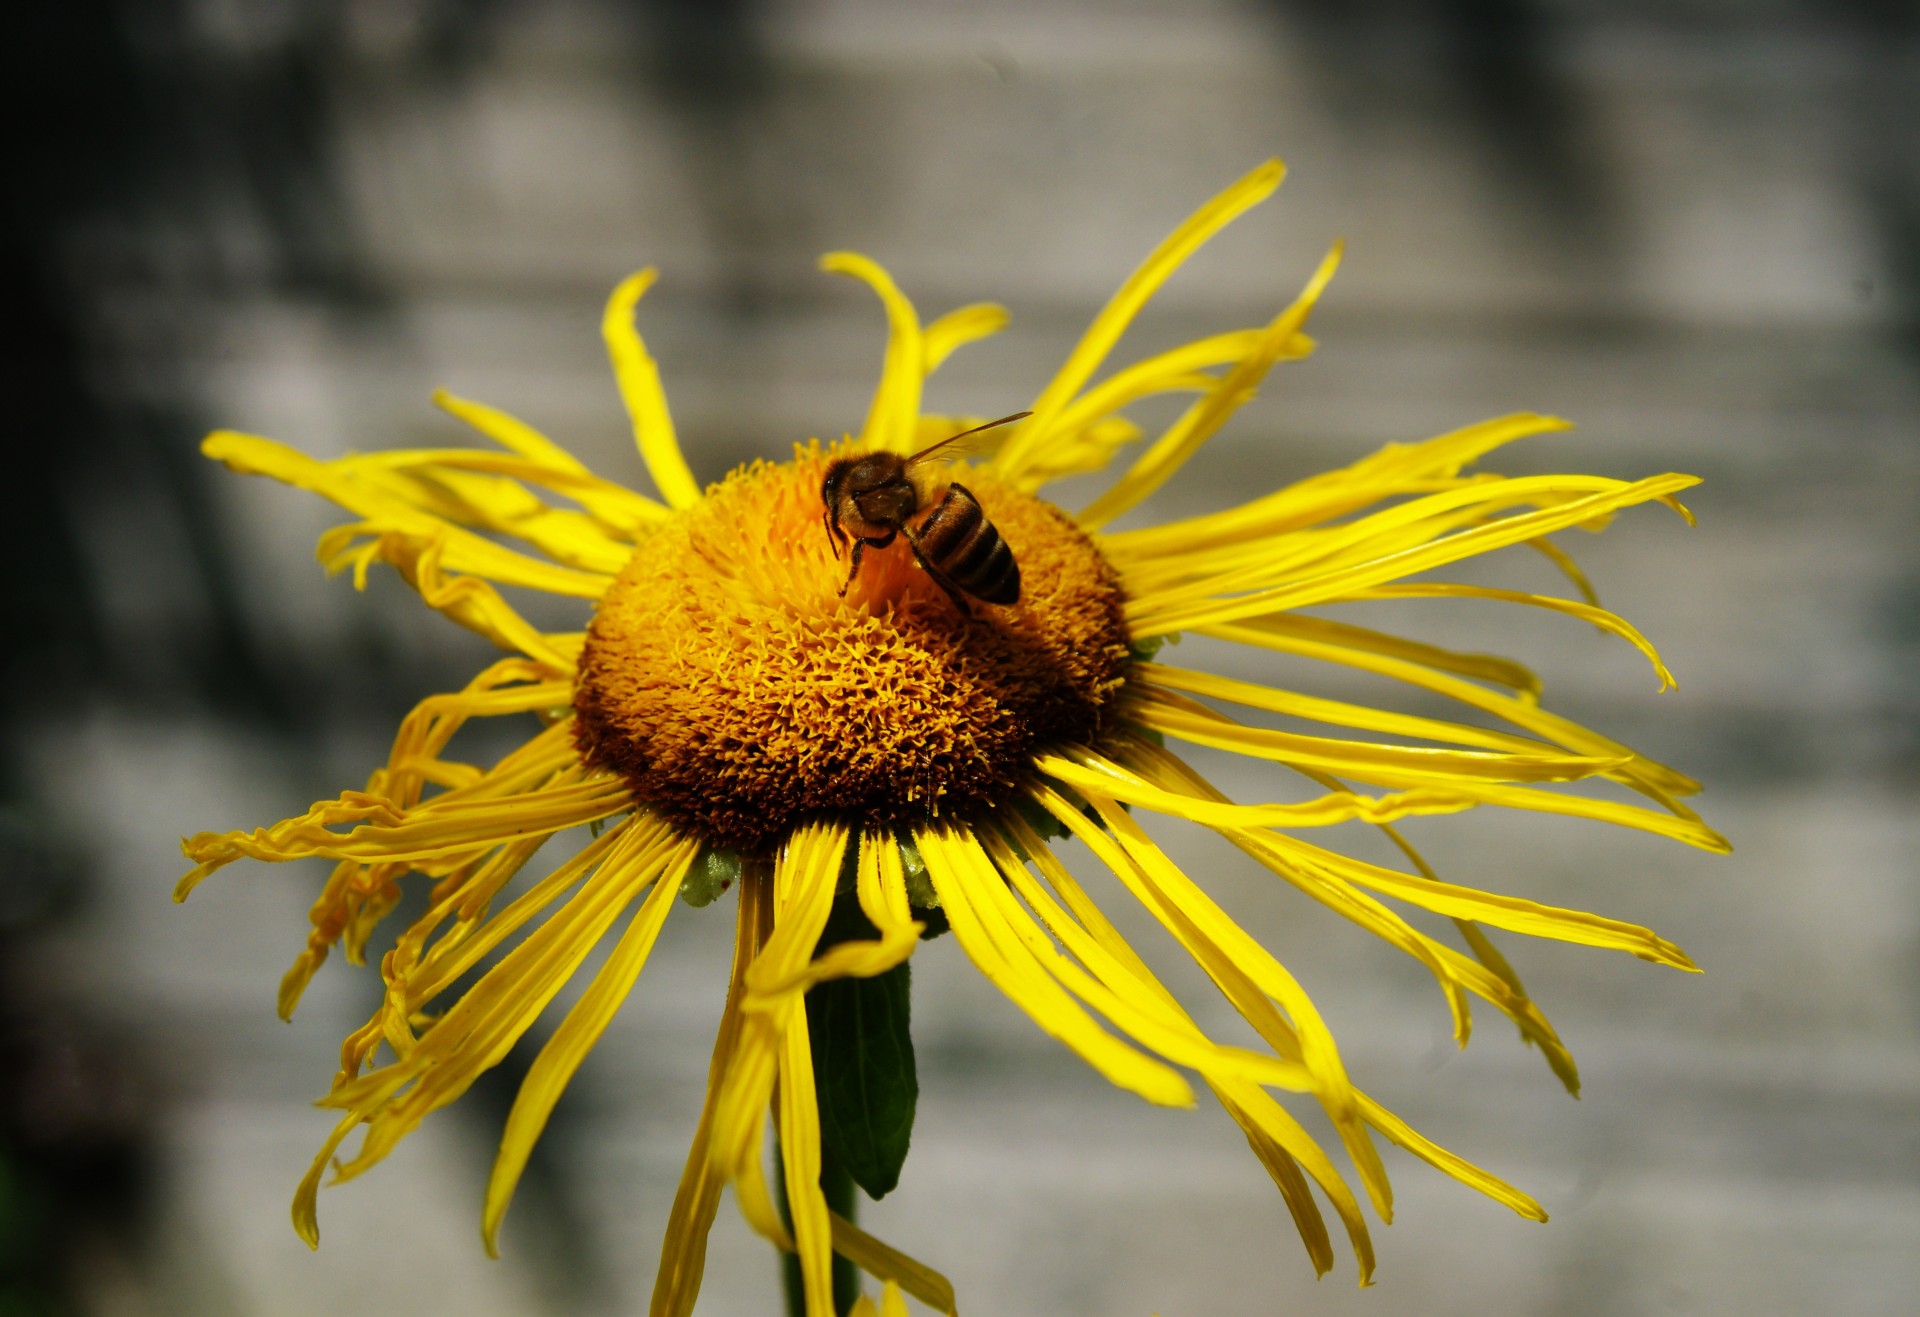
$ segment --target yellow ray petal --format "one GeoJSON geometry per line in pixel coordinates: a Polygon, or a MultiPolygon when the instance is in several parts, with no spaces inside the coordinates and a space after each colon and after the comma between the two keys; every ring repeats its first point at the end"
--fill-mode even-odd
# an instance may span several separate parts
{"type": "Polygon", "coordinates": [[[1241,214],[1273,193],[1284,175],[1284,165],[1272,159],[1253,170],[1207,203],[1164,240],[1106,304],[1055,376],[1032,405],[1033,414],[1002,449],[996,464],[1009,478],[1018,478],[1034,453],[1050,439],[1058,416],[1098,369],[1134,317],[1157,290],[1199,247],[1241,214]]]}
{"type": "Polygon", "coordinates": [[[1450,917],[1466,919],[1528,935],[1625,952],[1644,960],[1690,971],[1698,969],[1678,947],[1643,927],[1580,911],[1551,906],[1399,872],[1308,845],[1279,833],[1264,833],[1258,841],[1263,849],[1323,868],[1347,881],[1450,917]]]}
{"type": "Polygon", "coordinates": [[[970,961],[1046,1033],[1062,1042],[1112,1083],[1159,1105],[1188,1106],[1195,1100],[1191,1088],[1177,1072],[1134,1049],[1101,1028],[1063,989],[1036,966],[1026,948],[988,917],[981,906],[983,884],[1001,882],[976,839],[968,831],[929,829],[914,834],[951,927],[970,961]]]}
{"type": "Polygon", "coordinates": [[[1393,444],[1343,469],[1318,474],[1231,509],[1106,535],[1101,542],[1111,558],[1125,569],[1132,565],[1185,555],[1223,545],[1265,539],[1343,516],[1398,494],[1424,492],[1433,482],[1453,480],[1463,465],[1515,439],[1572,428],[1570,423],[1554,417],[1522,413],[1484,421],[1413,445],[1393,444]]]}
{"type": "Polygon", "coordinates": [[[420,509],[355,476],[358,469],[372,459],[350,456],[324,463],[272,440],[230,431],[215,431],[202,442],[202,452],[241,474],[262,475],[317,494],[364,518],[373,532],[392,530],[418,542],[441,539],[447,570],[473,573],[491,581],[593,600],[605,591],[605,577],[558,566],[513,551],[420,509]]]}
{"type": "Polygon", "coordinates": [[[1465,791],[1470,784],[1497,782],[1567,782],[1603,774],[1622,765],[1624,759],[1571,754],[1544,747],[1530,753],[1451,750],[1343,740],[1246,726],[1176,694],[1141,683],[1127,701],[1127,717],[1141,725],[1182,740],[1257,757],[1298,764],[1347,777],[1384,784],[1418,784],[1465,791]]]}
{"type": "Polygon", "coordinates": [[[823,1155],[819,1114],[806,1013],[803,1008],[793,1012],[780,1042],[777,1095],[779,1140],[786,1201],[791,1218],[794,1247],[800,1260],[807,1317],[835,1317],[831,1268],[833,1252],[829,1209],[820,1182],[823,1155]]]}
{"type": "Polygon", "coordinates": [[[1355,1095],[1331,1034],[1314,1005],[1291,974],[1188,879],[1112,799],[1093,793],[1082,793],[1106,827],[1104,833],[1049,787],[1033,787],[1031,797],[1091,848],[1188,951],[1228,997],[1242,1015],[1284,1059],[1302,1061],[1317,1078],[1316,1095],[1345,1144],[1382,1219],[1391,1219],[1391,1189],[1360,1117],[1355,1095]]]}
{"type": "Polygon", "coordinates": [[[1601,607],[1597,593],[1591,581],[1571,555],[1547,538],[1540,537],[1525,542],[1528,546],[1549,560],[1575,588],[1588,605],[1595,608],[1601,607]]]}
{"type": "Polygon", "coordinates": [[[1695,477],[1668,473],[1531,512],[1504,517],[1417,547],[1401,549],[1368,561],[1217,599],[1209,583],[1199,582],[1128,603],[1128,618],[1136,633],[1157,634],[1219,624],[1268,613],[1345,599],[1357,592],[1570,526],[1622,507],[1662,498],[1699,482],[1695,477]]]}
{"type": "MultiPolygon", "coordinates": [[[[1490,981],[1484,986],[1473,986],[1471,969],[1459,977],[1503,1012],[1517,1027],[1524,1043],[1539,1046],[1552,1071],[1572,1096],[1579,1097],[1580,1085],[1577,1064],[1542,1011],[1533,1003],[1518,974],[1476,922],[1456,917],[1452,921],[1468,945],[1475,962],[1490,981]]],[[[1425,879],[1440,881],[1437,873],[1396,828],[1384,824],[1379,828],[1425,879]]]]}
{"type": "MultiPolygon", "coordinates": [[[[1305,1130],[1262,1090],[1245,1080],[1208,1083],[1223,1107],[1241,1128],[1285,1199],[1318,1275],[1332,1267],[1331,1245],[1322,1220],[1300,1175],[1302,1168],[1319,1184],[1337,1210],[1356,1254],[1362,1286],[1371,1282],[1373,1250],[1366,1222],[1344,1180],[1305,1130]]],[[[1074,917],[1110,958],[1163,999],[1167,1007],[1182,1018],[1189,1018],[1051,851],[1015,812],[1003,814],[1000,825],[1017,848],[1031,860],[1074,917]]],[[[1017,867],[1005,870],[1026,896],[1031,889],[1017,867]]]]}
{"type": "Polygon", "coordinates": [[[835,886],[849,833],[844,824],[809,824],[797,830],[783,848],[772,875],[773,931],[748,973],[748,998],[744,999],[742,1036],[726,1076],[714,1119],[711,1157],[734,1183],[742,1209],[752,1227],[774,1240],[787,1236],[766,1190],[760,1164],[761,1142],[782,1054],[782,1040],[803,1006],[798,994],[784,994],[770,1011],[744,1011],[745,1002],[763,990],[763,984],[788,981],[811,960],[831,909],[835,886]]]}
{"type": "Polygon", "coordinates": [[[992,303],[976,303],[959,308],[940,317],[927,326],[923,335],[921,372],[923,377],[932,375],[956,349],[999,332],[1009,323],[1010,317],[1005,307],[992,303]]]}
{"type": "Polygon", "coordinates": [[[1278,613],[1246,619],[1217,628],[1201,628],[1202,633],[1269,648],[1283,648],[1282,642],[1304,646],[1299,652],[1340,662],[1343,654],[1376,655],[1402,664],[1492,683],[1515,692],[1519,702],[1536,704],[1543,688],[1537,675],[1519,663],[1494,655],[1456,651],[1331,619],[1294,613],[1278,613]]]}
{"type": "MultiPolygon", "coordinates": [[[[342,835],[314,822],[294,820],[249,834],[198,834],[182,844],[189,858],[199,860],[203,867],[242,855],[267,861],[311,857],[376,861],[416,861],[451,855],[462,855],[532,833],[557,831],[621,813],[633,803],[623,783],[605,778],[565,784],[521,795],[469,802],[429,802],[393,824],[365,823],[342,835]]],[[[370,802],[365,808],[377,811],[385,802],[370,802]]]]}
{"type": "MultiPolygon", "coordinates": [[[[1217,378],[1204,372],[1210,366],[1237,365],[1264,348],[1269,333],[1257,328],[1229,332],[1190,342],[1127,366],[1083,393],[1061,414],[1056,428],[1062,439],[1143,398],[1168,392],[1205,391],[1217,384],[1217,378]]],[[[1295,334],[1280,346],[1280,359],[1294,360],[1308,356],[1314,343],[1304,334],[1295,334]]]]}
{"type": "Polygon", "coordinates": [[[1468,664],[1452,665],[1432,661],[1416,647],[1402,650],[1388,643],[1395,638],[1381,636],[1379,645],[1371,642],[1372,632],[1355,645],[1337,623],[1319,627],[1320,619],[1282,616],[1251,619],[1202,631],[1218,638],[1353,667],[1426,689],[1491,714],[1538,737],[1577,752],[1603,757],[1627,756],[1628,761],[1619,771],[1620,779],[1652,791],[1686,796],[1701,789],[1698,782],[1562,717],[1541,709],[1533,699],[1508,697],[1446,674],[1465,671],[1465,675],[1486,676],[1482,671],[1466,671],[1468,664]]]}
{"type": "Polygon", "coordinates": [[[380,1103],[412,1084],[402,1100],[378,1110],[366,1144],[342,1176],[357,1173],[373,1163],[432,1110],[457,1096],[477,1075],[497,1062],[565,983],[628,904],[671,863],[686,844],[681,838],[627,830],[604,854],[595,874],[538,928],[483,975],[427,1030],[409,1056],[394,1064],[337,1085],[320,1104],[345,1110],[380,1103]]]}
{"type": "Polygon", "coordinates": [[[1306,695],[1198,671],[1174,668],[1152,662],[1137,662],[1132,671],[1139,680],[1161,689],[1222,700],[1295,718],[1362,730],[1515,753],[1552,752],[1554,748],[1533,740],[1466,725],[1306,695]]]}
{"type": "Polygon", "coordinates": [[[517,458],[502,454],[450,450],[420,454],[415,461],[364,461],[360,474],[367,484],[449,522],[517,538],[564,567],[611,577],[621,570],[633,553],[634,539],[615,532],[582,511],[553,505],[522,481],[563,480],[517,458]]]}
{"type": "Polygon", "coordinates": [[[744,1022],[739,1006],[746,992],[746,974],[772,929],[772,911],[767,883],[744,877],[739,884],[733,966],[728,992],[714,1046],[700,1119],[691,1145],[661,1247],[661,1258],[650,1307],[650,1317],[690,1317],[701,1286],[708,1236],[726,1179],[708,1154],[718,1098],[744,1022]]]}
{"type": "Polygon", "coordinates": [[[317,1218],[317,1194],[322,1176],[331,1164],[340,1145],[361,1122],[356,1114],[349,1114],[340,1120],[323,1144],[297,1187],[291,1209],[292,1221],[297,1234],[312,1249],[317,1251],[321,1239],[317,1218]]]}
{"type": "Polygon", "coordinates": [[[1593,759],[1588,773],[1576,772],[1579,760],[1570,756],[1556,764],[1550,756],[1510,756],[1460,752],[1451,761],[1439,758],[1451,752],[1427,751],[1433,771],[1420,770],[1417,750],[1395,755],[1370,745],[1336,763],[1337,753],[1317,747],[1297,748],[1286,741],[1286,734],[1246,728],[1166,703],[1168,695],[1133,699],[1129,715],[1138,725],[1192,742],[1286,763],[1291,767],[1323,771],[1391,787],[1438,787],[1484,804],[1591,819],[1663,835],[1715,853],[1729,853],[1731,844],[1678,802],[1649,791],[1669,813],[1588,796],[1507,784],[1499,779],[1545,782],[1566,781],[1582,776],[1621,776],[1630,760],[1593,759]]]}
{"type": "Polygon", "coordinates": [[[836,1212],[829,1216],[833,1249],[869,1274],[901,1289],[950,1317],[957,1317],[957,1308],[952,1285],[943,1275],[870,1235],[836,1212]]]}
{"type": "Polygon", "coordinates": [[[1071,787],[1092,789],[1134,805],[1213,827],[1305,827],[1330,825],[1355,819],[1376,822],[1407,816],[1452,813],[1473,807],[1470,799],[1443,790],[1419,789],[1375,798],[1341,790],[1303,803],[1242,805],[1199,798],[1144,782],[1084,748],[1067,748],[1067,756],[1044,754],[1035,756],[1035,771],[1071,787]]]}
{"type": "Polygon", "coordinates": [[[1366,1121],[1390,1141],[1461,1183],[1501,1203],[1520,1215],[1539,1222],[1548,1220],[1547,1213],[1531,1196],[1426,1138],[1368,1095],[1360,1094],[1360,1105],[1366,1121]]]}
{"type": "Polygon", "coordinates": [[[1170,1062],[1196,1070],[1210,1081],[1235,1079],[1305,1092],[1312,1090],[1312,1079],[1301,1066],[1246,1049],[1220,1045],[1207,1038],[1180,1012],[1170,1009],[1164,995],[1138,980],[1044,894],[1005,844],[990,836],[982,840],[1002,881],[975,881],[971,886],[975,912],[1004,946],[1009,936],[1023,945],[1037,967],[1145,1047],[1151,1048],[1170,1062]],[[1008,888],[1017,888],[1033,908],[1031,916],[1008,888]],[[1048,935],[1063,943],[1079,964],[1061,954],[1048,935]]]}
{"type": "Polygon", "coordinates": [[[631,535],[666,518],[671,512],[666,506],[617,484],[595,476],[576,457],[522,421],[498,409],[436,389],[433,402],[503,446],[551,470],[569,474],[575,479],[563,483],[555,479],[548,486],[566,494],[606,524],[631,535]]]}
{"type": "Polygon", "coordinates": [[[374,561],[384,561],[395,567],[429,607],[509,651],[518,651],[539,662],[548,673],[569,673],[574,664],[513,609],[490,583],[480,577],[449,574],[445,569],[449,540],[441,528],[425,536],[359,523],[329,530],[321,538],[318,550],[329,573],[352,569],[356,588],[364,588],[368,569],[374,561]]]}
{"type": "Polygon", "coordinates": [[[880,298],[888,316],[889,334],[882,374],[860,438],[863,445],[904,453],[912,448],[926,363],[920,326],[913,306],[881,267],[866,257],[850,252],[833,252],[820,258],[820,269],[864,281],[880,298]]]}
{"type": "MultiPolygon", "coordinates": [[[[616,844],[631,844],[636,838],[623,839],[628,832],[640,832],[659,825],[650,819],[630,819],[618,821],[513,900],[503,912],[491,913],[491,899],[531,855],[536,838],[508,844],[476,872],[477,883],[447,902],[457,921],[432,947],[409,964],[397,954],[393,988],[406,1015],[422,1009],[533,918],[576,886],[616,844]]],[[[411,929],[395,952],[411,952],[413,933],[411,929]]]]}
{"type": "Polygon", "coordinates": [[[1354,600],[1460,597],[1515,603],[1560,612],[1590,623],[1602,631],[1627,641],[1643,654],[1654,668],[1661,690],[1677,688],[1677,681],[1665,665],[1656,649],[1637,629],[1616,614],[1588,604],[1549,596],[1473,585],[1436,582],[1418,582],[1376,586],[1349,596],[1354,600]]]}
{"type": "Polygon", "coordinates": [[[1083,527],[1094,530],[1140,502],[1163,484],[1236,410],[1252,397],[1261,380],[1294,340],[1338,265],[1343,247],[1337,243],[1308,282],[1301,295],[1264,330],[1257,344],[1199,401],[1100,496],[1075,518],[1083,527]]]}
{"type": "Polygon", "coordinates": [[[635,322],[636,304],[656,279],[657,272],[650,266],[631,275],[618,284],[607,302],[601,327],[616,381],[630,418],[640,456],[667,504],[674,509],[688,508],[700,499],[700,490],[679,447],[656,363],[647,352],[635,322]]]}

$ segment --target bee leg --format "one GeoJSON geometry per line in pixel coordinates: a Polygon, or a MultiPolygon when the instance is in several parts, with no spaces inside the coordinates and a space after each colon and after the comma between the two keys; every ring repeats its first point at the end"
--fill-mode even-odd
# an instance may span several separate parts
{"type": "Polygon", "coordinates": [[[903,528],[906,532],[915,560],[947,594],[963,617],[972,617],[972,610],[961,591],[945,572],[931,563],[921,552],[918,534],[911,526],[903,528]]]}
{"type": "Polygon", "coordinates": [[[828,535],[830,547],[837,562],[840,557],[840,539],[842,534],[837,525],[831,509],[823,507],[823,526],[828,535]]]}
{"type": "Polygon", "coordinates": [[[839,592],[839,597],[844,597],[859,573],[864,547],[885,548],[892,544],[898,532],[890,530],[884,536],[870,539],[858,536],[852,537],[851,564],[849,574],[839,592]]]}
{"type": "Polygon", "coordinates": [[[839,589],[839,597],[844,597],[859,573],[863,550],[867,542],[862,539],[856,538],[852,540],[851,551],[851,565],[849,573],[845,581],[839,589]]]}

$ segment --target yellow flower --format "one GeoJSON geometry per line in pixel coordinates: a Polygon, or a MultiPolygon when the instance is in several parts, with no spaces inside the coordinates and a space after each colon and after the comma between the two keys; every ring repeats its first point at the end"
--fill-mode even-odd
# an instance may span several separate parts
{"type": "Polygon", "coordinates": [[[898,1288],[951,1311],[948,1282],[828,1210],[805,994],[830,980],[881,975],[906,960],[934,920],[1017,1006],[1114,1084],[1167,1107],[1194,1104],[1196,1076],[1241,1127],[1282,1194],[1318,1272],[1333,1264],[1316,1185],[1349,1239],[1363,1284],[1374,1266],[1368,1227],[1347,1180],[1275,1092],[1318,1104],[1382,1220],[1392,1208],[1376,1135],[1529,1217],[1545,1217],[1532,1198],[1423,1137],[1352,1083],[1328,1027],[1294,977],[1157,847],[1143,821],[1166,814],[1214,829],[1282,880],[1417,959],[1436,977],[1464,1046],[1473,995],[1510,1018],[1572,1090],[1574,1062],[1483,929],[1500,928],[1692,968],[1681,950],[1639,926],[1441,881],[1392,828],[1403,817],[1496,806],[1572,815],[1726,849],[1681,801],[1697,783],[1538,706],[1536,680],[1516,663],[1439,648],[1299,610],[1360,600],[1475,596],[1554,610],[1626,639],[1671,680],[1648,641],[1594,603],[1430,580],[1429,571],[1509,545],[1531,545],[1584,581],[1547,535],[1675,495],[1694,479],[1468,474],[1485,452],[1565,423],[1523,413],[1385,451],[1221,512],[1126,532],[1104,529],[1160,486],[1250,397],[1270,367],[1311,350],[1302,325],[1337,263],[1337,249],[1272,322],[1187,343],[1094,379],[1136,312],[1198,246],[1279,184],[1278,162],[1260,167],[1197,211],[1126,281],[1019,424],[988,432],[992,455],[963,479],[1021,568],[1016,604],[967,603],[950,578],[971,579],[948,550],[869,546],[852,576],[822,504],[828,466],[853,451],[912,453],[981,420],[922,414],[921,387],[954,349],[1003,327],[1000,307],[970,305],[924,325],[883,270],[853,254],[822,262],[879,294],[891,329],[881,381],[859,437],[739,470],[703,491],[680,455],[657,371],[633,325],[651,270],[616,289],[603,322],[616,376],[660,502],[600,478],[521,421],[445,394],[438,402],[500,447],[382,452],[319,462],[265,439],[220,431],[204,443],[210,457],[323,494],[358,518],[324,536],[318,553],[332,572],[390,564],[434,607],[508,652],[462,689],[422,701],[367,784],[266,829],[192,836],[179,896],[232,859],[335,861],[279,1001],[284,1015],[336,943],[356,962],[412,874],[431,883],[428,908],[381,957],[385,1002],[347,1042],[327,1106],[342,1113],[294,1200],[296,1228],[316,1243],[315,1192],[325,1167],[356,1176],[503,1057],[617,923],[615,946],[532,1065],[508,1121],[482,1215],[489,1250],[520,1172],[560,1093],[635,982],[679,894],[736,877],[736,951],[703,1111],[665,1238],[653,1312],[690,1311],[721,1189],[730,1183],[750,1224],[799,1258],[809,1313],[828,1313],[834,1252],[888,1283],[884,1311],[900,1311],[898,1288]],[[1265,1044],[1257,1050],[1208,1038],[1047,846],[1050,836],[1076,836],[1193,957],[1265,1044]],[[1470,722],[1396,713],[1163,664],[1152,653],[1177,632],[1199,634],[1387,677],[1465,707],[1470,722]],[[1142,435],[1123,410],[1164,392],[1194,399],[1088,507],[1070,516],[1035,496],[1052,479],[1100,469],[1142,435]],[[1306,789],[1259,803],[1231,802],[1165,746],[1172,741],[1236,752],[1298,773],[1306,789]],[[491,766],[450,757],[450,742],[470,719],[529,716],[538,730],[491,766]],[[1381,827],[1406,853],[1408,870],[1362,862],[1311,842],[1311,829],[1354,819],[1381,827]],[[586,632],[545,634],[513,611],[499,586],[569,595],[595,607],[586,632]],[[584,825],[596,834],[546,877],[509,890],[521,868],[554,834],[584,825]],[[873,930],[822,944],[839,889],[873,930]],[[1464,952],[1414,927],[1399,906],[1450,920],[1464,952]],[[784,1156],[778,1194],[762,1166],[769,1114],[784,1156]],[[1281,731],[1218,705],[1356,734],[1281,731]],[[1618,784],[1646,805],[1563,788],[1588,779],[1618,784]],[[343,1140],[364,1127],[357,1154],[335,1164],[343,1140]]]}

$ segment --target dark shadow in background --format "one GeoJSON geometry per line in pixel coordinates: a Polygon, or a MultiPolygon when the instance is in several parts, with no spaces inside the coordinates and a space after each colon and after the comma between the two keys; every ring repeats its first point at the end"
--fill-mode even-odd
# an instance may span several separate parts
{"type": "Polygon", "coordinates": [[[1614,192],[1577,92],[1563,76],[1564,31],[1558,16],[1527,0],[1366,0],[1352,5],[1335,0],[1271,0],[1282,31],[1302,42],[1304,66],[1318,96],[1351,126],[1402,118],[1436,122],[1467,139],[1489,182],[1562,263],[1601,273],[1619,262],[1614,192]]]}
{"type": "Polygon", "coordinates": [[[1858,53],[1858,76],[1851,79],[1847,99],[1853,120],[1849,165],[1867,204],[1862,208],[1874,220],[1888,267],[1890,288],[1860,290],[1866,298],[1885,297],[1908,359],[1920,371],[1920,143],[1916,139],[1915,124],[1920,122],[1920,9],[1902,0],[1845,0],[1833,5],[1808,4],[1809,21],[1837,28],[1858,53]]]}
{"type": "MultiPolygon", "coordinates": [[[[339,141],[343,98],[354,95],[357,53],[344,6],[204,7],[177,0],[78,0],[14,15],[0,92],[11,129],[12,184],[0,231],[0,309],[13,349],[0,363],[10,408],[12,501],[3,525],[9,638],[0,669],[0,884],[0,950],[30,943],[87,899],[82,844],[34,825],[19,750],[27,736],[101,702],[239,722],[283,741],[288,763],[311,757],[323,725],[341,711],[404,710],[426,689],[418,663],[384,652],[372,629],[340,636],[332,653],[279,653],[250,627],[238,565],[213,492],[225,475],[197,453],[197,438],[216,423],[198,389],[222,308],[252,300],[316,306],[337,333],[395,335],[390,302],[356,231],[339,141]]],[[[150,1228],[141,1194],[156,1084],[140,1057],[11,975],[0,978],[0,1299],[23,1311],[66,1311],[84,1300],[81,1276],[106,1249],[134,1261],[150,1228]]],[[[667,114],[682,142],[683,165],[718,250],[732,260],[727,295],[737,318],[754,320],[763,302],[755,261],[800,215],[769,173],[783,162],[764,145],[774,69],[752,0],[616,0],[608,5],[644,113],[667,114]]],[[[507,7],[482,1],[415,5],[396,57],[409,95],[455,99],[498,42],[507,7]]],[[[520,1216],[537,1220],[541,1271],[563,1309],[614,1293],[602,1259],[548,1157],[536,1152],[522,1182],[520,1216]]],[[[523,1047],[476,1087],[459,1124],[490,1150],[534,1049],[523,1047]]],[[[562,1104],[549,1132],[563,1143],[570,1109],[562,1104]]]]}

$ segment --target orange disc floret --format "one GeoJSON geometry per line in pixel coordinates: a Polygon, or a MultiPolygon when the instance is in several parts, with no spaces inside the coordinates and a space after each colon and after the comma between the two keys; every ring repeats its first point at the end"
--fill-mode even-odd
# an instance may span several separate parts
{"type": "Polygon", "coordinates": [[[887,550],[871,550],[843,599],[849,563],[835,555],[822,521],[821,483],[832,454],[814,444],[785,464],[759,463],[737,470],[645,541],[601,601],[582,654],[576,700],[578,746],[588,763],[622,774],[639,800],[715,846],[764,853],[806,816],[827,812],[877,828],[940,816],[966,816],[1010,799],[1038,748],[1099,737],[1111,721],[1129,658],[1119,579],[1088,537],[1059,510],[978,470],[964,477],[1020,564],[1024,593],[1011,607],[976,604],[964,615],[913,558],[904,536],[887,550]]]}

